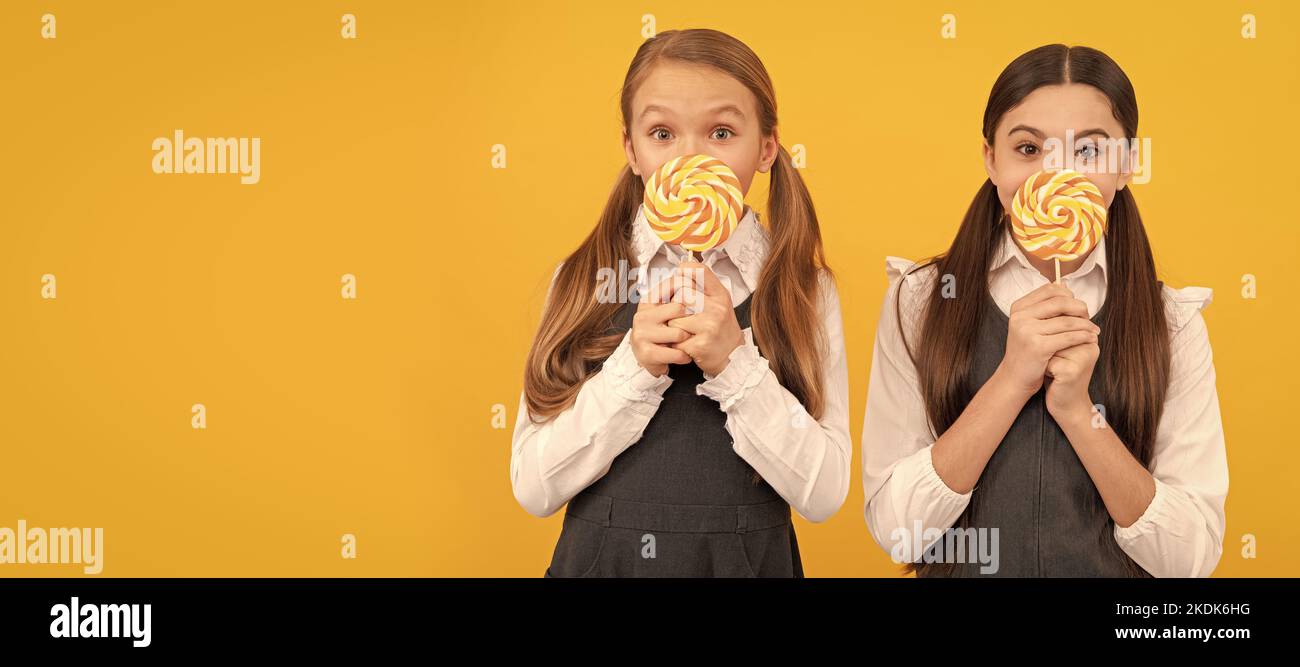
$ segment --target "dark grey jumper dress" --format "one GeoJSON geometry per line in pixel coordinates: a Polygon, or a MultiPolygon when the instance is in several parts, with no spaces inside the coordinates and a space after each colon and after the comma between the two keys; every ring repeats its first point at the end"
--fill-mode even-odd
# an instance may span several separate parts
{"type": "MultiPolygon", "coordinates": [[[[733,451],[733,440],[725,428],[726,416],[715,400],[695,393],[704,376],[696,364],[671,364],[668,372],[673,381],[640,439],[615,458],[606,474],[569,501],[561,533],[545,577],[803,577],[803,573],[789,506],[766,481],[754,482],[754,469],[733,451]]],[[[615,314],[609,333],[623,333],[630,329],[638,304],[628,302],[615,314]]],[[[748,296],[734,311],[741,329],[750,326],[748,296]]]]}
{"type": "MultiPolygon", "coordinates": [[[[1028,400],[986,466],[972,494],[970,502],[956,526],[998,529],[999,571],[984,575],[978,562],[934,563],[917,571],[918,576],[996,577],[1137,577],[1150,576],[1121,550],[1114,538],[1114,525],[1096,488],[1065,434],[1046,410],[1046,385],[1028,400]]],[[[985,305],[972,359],[971,385],[976,392],[992,375],[1004,356],[1009,320],[985,290],[985,305]]],[[[1093,370],[1089,388],[1091,398],[1105,406],[1106,371],[1099,362],[1093,370]]],[[[1112,301],[1108,299],[1091,320],[1100,325],[1112,301]]]]}

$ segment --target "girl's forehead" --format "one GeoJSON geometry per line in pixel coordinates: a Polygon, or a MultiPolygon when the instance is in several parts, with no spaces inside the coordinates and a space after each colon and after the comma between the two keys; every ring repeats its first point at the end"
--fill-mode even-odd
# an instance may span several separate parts
{"type": "Polygon", "coordinates": [[[633,112],[639,117],[647,112],[668,115],[696,115],[709,114],[732,107],[739,111],[747,118],[753,117],[755,105],[753,94],[737,79],[716,68],[677,61],[667,61],[656,64],[641,83],[633,96],[633,112]]]}
{"type": "Polygon", "coordinates": [[[1048,136],[1060,137],[1068,130],[1079,132],[1094,128],[1102,128],[1113,137],[1122,136],[1122,127],[1114,116],[1109,99],[1097,88],[1083,84],[1066,84],[1040,87],[1032,92],[1019,104],[1006,112],[999,122],[998,133],[1004,135],[1019,127],[1031,127],[1048,136]]]}

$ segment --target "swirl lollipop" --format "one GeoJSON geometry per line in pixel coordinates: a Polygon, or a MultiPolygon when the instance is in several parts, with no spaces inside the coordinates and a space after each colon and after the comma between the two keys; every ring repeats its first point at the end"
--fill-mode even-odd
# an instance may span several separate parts
{"type": "Polygon", "coordinates": [[[720,159],[700,154],[669,159],[647,180],[644,198],[645,216],[650,226],[665,243],[678,245],[689,251],[703,251],[723,243],[736,228],[743,205],[743,196],[738,178],[720,159]]]}
{"type": "Polygon", "coordinates": [[[1071,169],[1053,172],[1041,171],[1029,177],[1016,194],[1012,203],[1011,230],[1016,240],[1025,251],[1045,260],[1054,260],[1056,271],[1056,282],[1060,283],[1060,262],[1073,260],[1085,255],[1098,243],[1105,233],[1107,211],[1102,195],[1095,185],[1082,174],[1071,169]]]}

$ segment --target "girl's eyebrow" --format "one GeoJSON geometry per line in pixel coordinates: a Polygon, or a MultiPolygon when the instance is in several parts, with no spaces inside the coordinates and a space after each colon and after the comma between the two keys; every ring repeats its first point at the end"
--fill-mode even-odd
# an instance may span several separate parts
{"type": "MultiPolygon", "coordinates": [[[[1028,132],[1040,139],[1045,139],[1045,135],[1041,130],[1021,124],[1009,129],[1008,136],[1018,131],[1023,131],[1028,132]]],[[[1092,128],[1087,130],[1075,133],[1075,139],[1097,135],[1101,135],[1109,140],[1110,136],[1103,128],[1092,128]]]]}
{"type": "Polygon", "coordinates": [[[1029,126],[1023,125],[1018,125],[1012,128],[1008,132],[1008,136],[1018,131],[1023,131],[1028,132],[1040,139],[1044,139],[1045,135],[1043,132],[1035,128],[1029,126]]]}
{"type": "Polygon", "coordinates": [[[673,115],[670,109],[657,105],[648,105],[639,116],[643,119],[650,114],[654,112],[658,112],[667,115],[673,115]]]}
{"type": "Polygon", "coordinates": [[[1104,129],[1098,128],[1094,128],[1088,130],[1076,133],[1075,138],[1081,138],[1096,135],[1101,135],[1109,140],[1110,136],[1104,129]]]}
{"type": "MultiPolygon", "coordinates": [[[[727,114],[732,114],[737,116],[743,121],[746,117],[739,107],[733,104],[725,104],[711,110],[709,113],[714,115],[727,114]]],[[[652,113],[657,112],[667,115],[672,115],[671,110],[663,106],[651,104],[646,107],[639,116],[643,119],[652,113]]]]}
{"type": "Polygon", "coordinates": [[[717,107],[710,112],[718,115],[728,113],[736,115],[742,120],[744,120],[746,116],[736,105],[728,104],[717,107]]]}

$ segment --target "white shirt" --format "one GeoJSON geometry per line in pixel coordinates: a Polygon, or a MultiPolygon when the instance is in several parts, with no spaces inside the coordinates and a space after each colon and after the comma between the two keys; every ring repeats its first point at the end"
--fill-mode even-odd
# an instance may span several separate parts
{"type": "MultiPolygon", "coordinates": [[[[838,292],[832,280],[822,279],[820,309],[828,353],[823,364],[825,407],[821,419],[814,420],[792,393],[782,386],[753,341],[752,328],[743,328],[744,343],[730,354],[728,366],[716,377],[706,374],[695,393],[714,399],[726,416],[725,428],[733,439],[732,448],[803,517],[816,523],[827,519],[842,506],[849,489],[851,447],[848,420],[848,375],[838,292]]],[[[614,458],[639,440],[673,378],[653,375],[640,366],[630,348],[630,330],[599,371],[584,383],[571,407],[542,423],[531,421],[522,391],[513,437],[510,471],[515,498],[527,511],[538,516],[550,516],[581,491],[607,473],[614,458]]],[[[704,252],[701,258],[730,290],[732,302],[738,306],[755,288],[769,248],[768,233],[749,206],[732,235],[722,245],[704,252]]],[[[640,208],[633,223],[633,251],[640,276],[673,266],[683,258],[683,249],[663,242],[652,230],[640,208]]]]}
{"type": "MultiPolygon", "coordinates": [[[[1221,557],[1225,527],[1224,507],[1228,484],[1226,454],[1209,339],[1200,310],[1211,302],[1212,291],[1203,287],[1165,288],[1164,293],[1171,336],[1170,382],[1157,432],[1150,472],[1155,480],[1156,494],[1145,512],[1130,527],[1115,527],[1116,542],[1139,565],[1157,577],[1209,577],[1221,557]]],[[[934,284],[934,265],[907,276],[899,297],[895,287],[913,262],[892,256],[885,261],[890,285],[877,329],[863,432],[863,465],[866,522],[877,543],[888,552],[895,546],[890,534],[910,535],[918,519],[923,529],[952,527],[971,499],[971,493],[957,494],[936,474],[931,458],[933,442],[916,372],[899,335],[895,303],[900,300],[903,322],[913,346],[927,299],[934,284]]],[[[1006,234],[989,271],[989,291],[1000,309],[1009,314],[1011,303],[1049,281],[1032,266],[1010,235],[1006,234]]],[[[1094,316],[1105,300],[1107,275],[1104,239],[1075,271],[1061,278],[1094,316]]]]}

